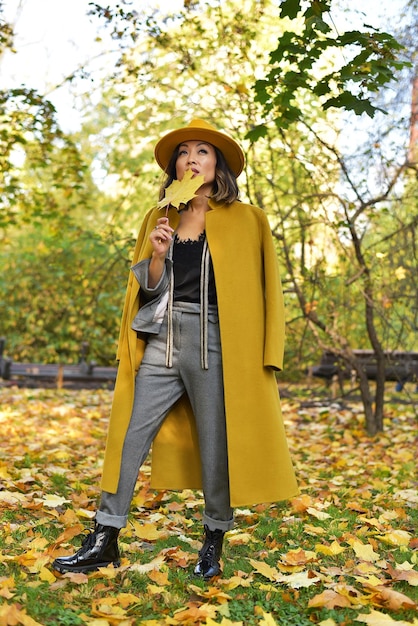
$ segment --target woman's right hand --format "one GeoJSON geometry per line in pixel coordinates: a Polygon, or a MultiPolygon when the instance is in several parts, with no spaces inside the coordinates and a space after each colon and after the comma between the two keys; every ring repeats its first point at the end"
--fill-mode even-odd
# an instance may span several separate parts
{"type": "Polygon", "coordinates": [[[162,217],[157,220],[157,223],[155,227],[152,231],[149,237],[153,247],[154,252],[156,256],[165,257],[168,251],[172,239],[172,235],[174,231],[169,225],[169,221],[167,217],[162,217]]]}

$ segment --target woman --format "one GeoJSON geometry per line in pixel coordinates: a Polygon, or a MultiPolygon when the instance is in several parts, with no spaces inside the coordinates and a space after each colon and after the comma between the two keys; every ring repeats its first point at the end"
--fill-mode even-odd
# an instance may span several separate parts
{"type": "Polygon", "coordinates": [[[100,507],[96,515],[95,528],[74,556],[56,558],[52,566],[60,572],[87,572],[109,564],[119,565],[118,532],[125,526],[140,466],[153,445],[151,487],[166,489],[203,488],[205,505],[203,519],[205,538],[194,573],[206,579],[218,575],[224,533],[233,527],[233,507],[286,499],[298,493],[282,422],[275,372],[282,368],[284,341],[284,319],[283,300],[275,250],[267,217],[259,208],[239,202],[237,179],[244,166],[244,154],[237,141],[197,118],[187,126],[168,133],[155,144],[155,159],[167,175],[159,199],[174,180],[181,181],[187,171],[204,181],[192,199],[179,211],[171,206],[166,215],[155,207],[147,213],[139,234],[122,317],[118,355],[119,363],[105,456],[100,507]]]}

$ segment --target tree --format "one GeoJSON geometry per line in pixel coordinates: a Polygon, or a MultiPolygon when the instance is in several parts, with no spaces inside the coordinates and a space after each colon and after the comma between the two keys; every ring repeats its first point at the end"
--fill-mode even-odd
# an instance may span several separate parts
{"type": "MultiPolygon", "coordinates": [[[[386,350],[408,349],[417,326],[410,305],[417,294],[416,271],[416,184],[405,185],[407,170],[417,166],[409,162],[404,144],[400,160],[381,149],[384,132],[361,153],[357,145],[355,159],[327,137],[330,133],[307,119],[305,102],[300,93],[308,90],[317,95],[324,109],[335,107],[375,116],[379,108],[369,97],[389,82],[407,64],[395,56],[402,46],[386,33],[353,32],[333,37],[325,18],[331,2],[309,2],[304,13],[300,15],[300,2],[289,0],[282,4],[282,17],[301,18],[303,23],[301,33],[290,30],[283,34],[276,50],[272,53],[267,78],[256,83],[257,98],[263,105],[265,117],[280,129],[292,155],[307,172],[300,177],[301,167],[292,169],[299,174],[293,178],[295,206],[282,201],[275,203],[277,224],[273,231],[283,248],[287,271],[303,316],[322,347],[342,358],[358,375],[368,431],[372,435],[383,429],[386,350]],[[343,318],[347,305],[351,315],[359,302],[363,302],[365,334],[377,360],[377,377],[374,398],[365,371],[353,351],[353,337],[343,318]],[[325,49],[355,44],[361,49],[348,64],[317,79],[313,67],[325,49]],[[313,145],[320,146],[328,156],[328,168],[333,167],[334,175],[330,186],[315,162],[294,145],[294,132],[308,135],[313,145]],[[319,224],[322,228],[323,250],[316,244],[314,258],[307,262],[308,248],[318,235],[319,224]],[[359,85],[358,93],[347,90],[350,83],[359,85]],[[413,255],[402,255],[406,245],[413,255]],[[300,244],[295,254],[294,239],[300,244]],[[332,81],[338,93],[332,94],[332,81]],[[396,286],[406,279],[401,290],[396,286]],[[282,72],[281,80],[277,81],[278,72],[282,72]],[[404,210],[412,205],[415,211],[404,210]]],[[[250,133],[250,137],[269,136],[269,125],[265,122],[250,133]]],[[[409,125],[400,119],[404,131],[409,125]]],[[[277,195],[276,182],[271,182],[277,195]]]]}
{"type": "Polygon", "coordinates": [[[0,335],[7,337],[7,354],[14,360],[53,363],[69,363],[79,361],[81,343],[88,342],[90,357],[100,364],[114,363],[118,327],[128,267],[127,248],[132,242],[113,241],[112,232],[99,232],[67,221],[65,228],[57,229],[50,223],[25,229],[22,233],[14,233],[14,237],[3,245],[0,254],[1,273],[0,280],[0,298],[3,303],[0,325],[0,335]]]}
{"type": "MultiPolygon", "coordinates": [[[[290,285],[303,316],[320,345],[331,348],[350,363],[359,375],[368,431],[374,433],[382,428],[384,355],[383,344],[400,347],[407,338],[384,323],[388,312],[382,302],[393,302],[385,292],[374,254],[387,255],[383,242],[400,245],[393,233],[382,232],[373,241],[366,230],[383,203],[389,200],[406,167],[405,162],[388,166],[389,161],[382,154],[381,165],[386,167],[387,181],[378,193],[370,194],[359,167],[356,180],[337,146],[329,137],[341,121],[330,110],[350,110],[375,116],[380,110],[370,99],[404,64],[395,56],[401,47],[391,35],[374,31],[357,31],[334,37],[325,19],[330,2],[308,3],[303,18],[291,32],[283,32],[268,64],[266,46],[260,43],[260,32],[268,42],[274,13],[271,3],[246,3],[245,7],[230,3],[195,4],[170,20],[147,18],[148,36],[127,52],[121,61],[118,90],[128,94],[129,110],[122,105],[136,133],[148,124],[159,133],[164,124],[169,109],[175,107],[178,118],[187,118],[191,90],[193,104],[215,123],[231,128],[236,136],[244,138],[246,128],[252,128],[248,136],[252,141],[264,135],[264,143],[254,142],[249,146],[247,157],[249,176],[246,183],[246,197],[265,207],[275,218],[273,232],[278,241],[278,253],[288,268],[284,286],[290,285]],[[353,355],[353,347],[367,347],[369,340],[380,362],[375,410],[370,387],[363,370],[353,355]],[[350,61],[330,72],[330,58],[318,80],[316,74],[321,56],[333,49],[356,50],[350,61]],[[252,75],[259,75],[264,67],[268,79],[257,81],[255,101],[248,88],[252,75]],[[378,332],[383,324],[386,329],[383,339],[378,332]],[[353,323],[364,330],[353,333],[353,323]],[[361,300],[364,305],[364,315],[358,305],[361,300]],[[328,117],[317,112],[328,111],[328,117]],[[229,106],[225,112],[225,97],[229,106]]],[[[118,10],[117,14],[106,13],[114,32],[126,33],[129,28],[125,20],[123,29],[117,24],[126,17],[118,10]]],[[[301,4],[290,0],[281,4],[281,17],[295,18],[301,4]]],[[[412,233],[414,224],[407,220],[400,229],[398,224],[394,232],[412,233]]],[[[394,317],[400,312],[398,300],[394,317]]]]}
{"type": "MultiPolygon", "coordinates": [[[[360,114],[365,113],[373,117],[379,109],[373,102],[372,97],[384,86],[388,84],[405,65],[399,58],[399,52],[402,47],[392,35],[369,27],[366,31],[353,30],[341,34],[326,21],[336,0],[285,0],[281,4],[280,18],[289,18],[292,26],[279,37],[277,48],[270,53],[269,69],[265,78],[257,80],[255,84],[256,98],[262,103],[267,120],[272,121],[281,128],[285,128],[303,117],[306,92],[316,96],[323,109],[335,108],[360,114]]],[[[249,134],[253,139],[267,131],[264,123],[249,134]]]]}
{"type": "MultiPolygon", "coordinates": [[[[113,183],[107,194],[91,188],[88,175],[84,174],[83,195],[74,194],[71,243],[79,242],[80,259],[90,252],[81,243],[90,232],[99,259],[120,259],[112,277],[127,269],[128,245],[121,233],[136,233],[141,213],[155,204],[161,174],[152,159],[152,147],[160,134],[198,114],[242,140],[248,161],[241,183],[244,199],[264,207],[270,218],[280,260],[286,269],[284,280],[289,313],[288,353],[296,370],[317,356],[318,347],[331,347],[352,363],[352,347],[369,347],[366,313],[370,315],[382,347],[405,347],[412,328],[407,305],[416,288],[410,266],[401,256],[403,246],[412,242],[414,224],[405,202],[415,203],[412,182],[408,199],[403,187],[404,159],[394,159],[389,150],[369,142],[364,151],[351,157],[341,144],[344,102],[323,109],[328,93],[314,93],[308,67],[317,68],[313,60],[305,63],[303,82],[295,91],[290,77],[283,85],[293,112],[280,124],[272,84],[268,102],[262,102],[252,89],[254,78],[270,75],[270,52],[291,21],[280,19],[281,10],[293,4],[254,0],[191,3],[176,15],[152,11],[135,14],[126,2],[120,2],[116,10],[93,6],[93,10],[108,24],[115,38],[121,38],[122,54],[113,76],[107,80],[100,106],[92,111],[82,131],[71,140],[81,149],[86,160],[113,183]],[[394,205],[406,207],[395,214],[391,209],[394,205]],[[85,216],[97,216],[97,222],[87,220],[85,216]],[[391,265],[378,259],[390,259],[391,265]],[[379,176],[385,184],[379,186],[379,176]]],[[[294,27],[294,35],[333,39],[324,32],[325,12],[316,17],[309,16],[312,31],[303,28],[303,19],[294,27]]],[[[369,433],[381,427],[373,413],[373,400],[366,380],[362,388],[369,433]]],[[[369,112],[375,107],[374,127],[381,126],[380,106],[362,103],[369,112]]],[[[84,274],[79,274],[81,287],[91,266],[84,264],[84,274]]],[[[82,311],[89,309],[88,294],[83,293],[82,311]]],[[[331,76],[330,57],[321,76],[331,76]]],[[[303,57],[300,39],[294,63],[303,57]]],[[[385,73],[376,67],[375,86],[385,73]]],[[[393,44],[386,37],[377,53],[393,44]]],[[[112,281],[123,290],[125,280],[112,281]]],[[[331,50],[331,41],[317,48],[331,50]]],[[[75,257],[67,250],[70,268],[75,257]]],[[[93,286],[97,295],[100,281],[93,286]]],[[[404,118],[397,128],[405,128],[404,118]]],[[[389,68],[396,70],[395,59],[389,68]]],[[[71,273],[63,270],[67,280],[71,273]]],[[[110,333],[110,326],[102,325],[110,333]]]]}
{"type": "MultiPolygon", "coordinates": [[[[0,91],[0,230],[14,225],[58,217],[55,194],[64,190],[70,205],[72,192],[77,191],[82,185],[85,168],[76,146],[61,130],[57,122],[55,109],[50,101],[33,89],[22,87],[0,91]],[[28,184],[27,176],[29,172],[36,181],[33,185],[28,184]]],[[[0,58],[6,49],[13,50],[14,36],[13,26],[3,20],[3,2],[0,2],[0,58]]]]}
{"type": "MultiPolygon", "coordinates": [[[[96,220],[104,201],[93,182],[86,161],[82,158],[76,138],[63,133],[58,123],[55,109],[49,100],[34,90],[24,87],[0,91],[0,228],[1,238],[0,261],[0,299],[3,305],[0,323],[0,334],[6,337],[8,354],[13,358],[52,362],[78,360],[81,341],[89,341],[92,353],[99,362],[113,361],[116,337],[128,257],[126,236],[116,241],[115,232],[104,223],[97,227],[96,220]]],[[[0,27],[0,53],[13,45],[13,27],[2,21],[0,27]]],[[[0,18],[3,6],[0,1],[0,18]]]]}

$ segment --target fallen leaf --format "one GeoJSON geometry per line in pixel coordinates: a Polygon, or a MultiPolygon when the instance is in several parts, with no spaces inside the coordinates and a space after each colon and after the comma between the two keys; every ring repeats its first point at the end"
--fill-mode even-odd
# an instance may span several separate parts
{"type": "Polygon", "coordinates": [[[327,545],[317,544],[315,546],[315,550],[317,553],[321,553],[330,556],[335,556],[344,552],[346,548],[340,545],[337,541],[333,541],[331,545],[327,545]]]}
{"type": "Polygon", "coordinates": [[[412,626],[412,623],[401,620],[395,620],[389,615],[373,610],[368,614],[359,614],[355,619],[355,621],[363,622],[371,626],[385,626],[389,625],[404,626],[412,626]]]}
{"type": "Polygon", "coordinates": [[[43,506],[50,508],[56,508],[62,506],[63,504],[70,503],[71,501],[63,497],[59,496],[55,494],[48,494],[43,498],[39,501],[43,503],[43,506]]]}
{"type": "Polygon", "coordinates": [[[274,581],[281,575],[276,568],[272,567],[263,561],[256,561],[250,558],[249,561],[252,566],[256,571],[269,580],[274,581]]]}
{"type": "Polygon", "coordinates": [[[310,495],[306,494],[302,494],[302,495],[296,497],[291,500],[290,503],[292,507],[293,510],[297,512],[305,512],[312,504],[312,498],[310,495]]]}
{"type": "Polygon", "coordinates": [[[319,510],[313,507],[308,507],[306,510],[308,514],[309,514],[320,520],[325,520],[330,518],[331,516],[327,513],[323,511],[319,511],[319,510]]]}
{"type": "Polygon", "coordinates": [[[228,542],[231,546],[242,545],[246,545],[252,541],[254,541],[253,537],[250,533],[246,532],[245,533],[241,533],[229,536],[228,538],[228,542]]]}
{"type": "Polygon", "coordinates": [[[169,572],[153,569],[147,573],[148,577],[155,583],[161,586],[166,586],[171,584],[168,577],[168,573],[169,572]]]}
{"type": "Polygon", "coordinates": [[[54,583],[56,581],[56,577],[51,573],[51,571],[44,567],[42,567],[39,572],[39,576],[40,580],[45,581],[50,583],[54,583]]]}
{"type": "Polygon", "coordinates": [[[25,626],[44,626],[29,616],[24,609],[20,609],[17,605],[13,604],[12,605],[4,604],[0,608],[0,622],[1,626],[14,626],[18,624],[25,626]]]}
{"type": "Polygon", "coordinates": [[[319,577],[315,576],[315,574],[309,571],[303,571],[288,575],[280,574],[277,582],[283,583],[292,588],[297,589],[303,587],[309,587],[316,583],[320,581],[319,577]]]}
{"type": "Polygon", "coordinates": [[[379,554],[375,553],[372,546],[369,544],[365,544],[355,539],[350,539],[348,542],[353,549],[357,557],[365,561],[374,562],[380,559],[379,554]]]}
{"type": "Polygon", "coordinates": [[[150,571],[159,569],[164,563],[165,559],[163,555],[159,555],[147,563],[141,564],[135,564],[131,565],[129,569],[137,572],[143,574],[150,572],[150,571]]]}
{"type": "Polygon", "coordinates": [[[379,593],[379,597],[383,600],[384,606],[389,609],[397,611],[402,608],[407,609],[414,609],[417,607],[416,603],[404,594],[387,587],[381,586],[373,587],[373,590],[379,593]]]}
{"type": "Polygon", "coordinates": [[[278,624],[270,613],[263,612],[262,618],[259,622],[259,626],[278,626],[278,624]]]}
{"type": "Polygon", "coordinates": [[[312,551],[307,551],[300,549],[292,550],[288,551],[286,554],[282,555],[281,560],[283,564],[294,566],[304,565],[311,562],[317,561],[317,554],[312,551]]]}
{"type": "Polygon", "coordinates": [[[347,598],[342,596],[333,590],[328,589],[310,599],[308,603],[308,607],[311,608],[326,607],[324,608],[333,609],[339,607],[345,608],[351,606],[351,602],[347,598]]]}
{"type": "Polygon", "coordinates": [[[55,541],[56,545],[67,542],[76,536],[80,535],[83,532],[84,528],[81,524],[76,524],[67,528],[59,535],[55,541]]]}
{"type": "Polygon", "coordinates": [[[159,530],[155,524],[149,523],[142,524],[136,521],[135,520],[134,525],[135,535],[139,538],[148,541],[155,541],[165,537],[167,537],[167,530],[159,530]]]}
{"type": "Polygon", "coordinates": [[[389,562],[387,570],[392,579],[398,581],[406,581],[409,585],[414,586],[418,586],[418,570],[413,569],[413,565],[407,562],[402,563],[404,564],[397,564],[396,568],[393,568],[389,562]]]}
{"type": "Polygon", "coordinates": [[[406,531],[400,530],[393,530],[383,535],[377,536],[378,539],[383,542],[393,546],[407,546],[412,538],[411,534],[406,531]]]}

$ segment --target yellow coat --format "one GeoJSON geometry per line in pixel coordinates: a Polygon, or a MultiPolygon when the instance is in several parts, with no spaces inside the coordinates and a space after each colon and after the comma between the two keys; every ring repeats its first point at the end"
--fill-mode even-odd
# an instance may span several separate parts
{"type": "MultiPolygon", "coordinates": [[[[284,431],[275,371],[282,368],[284,347],[284,312],[282,292],[276,254],[267,217],[261,209],[238,201],[228,206],[210,201],[211,210],[206,213],[206,233],[213,264],[216,284],[222,349],[231,503],[232,507],[282,500],[296,495],[298,490],[284,431]]],[[[140,304],[140,286],[131,271],[128,284],[121,325],[118,354],[119,366],[109,427],[101,489],[113,493],[117,491],[123,442],[129,422],[134,396],[134,381],[146,344],[130,327],[140,304]]],[[[199,451],[193,414],[186,394],[171,410],[153,444],[151,483],[152,488],[172,489],[201,488],[199,451]]],[[[149,235],[162,211],[152,209],[144,219],[134,252],[133,264],[151,256],[152,250],[149,235]]],[[[170,208],[169,223],[175,230],[179,220],[177,210],[170,208]]]]}

